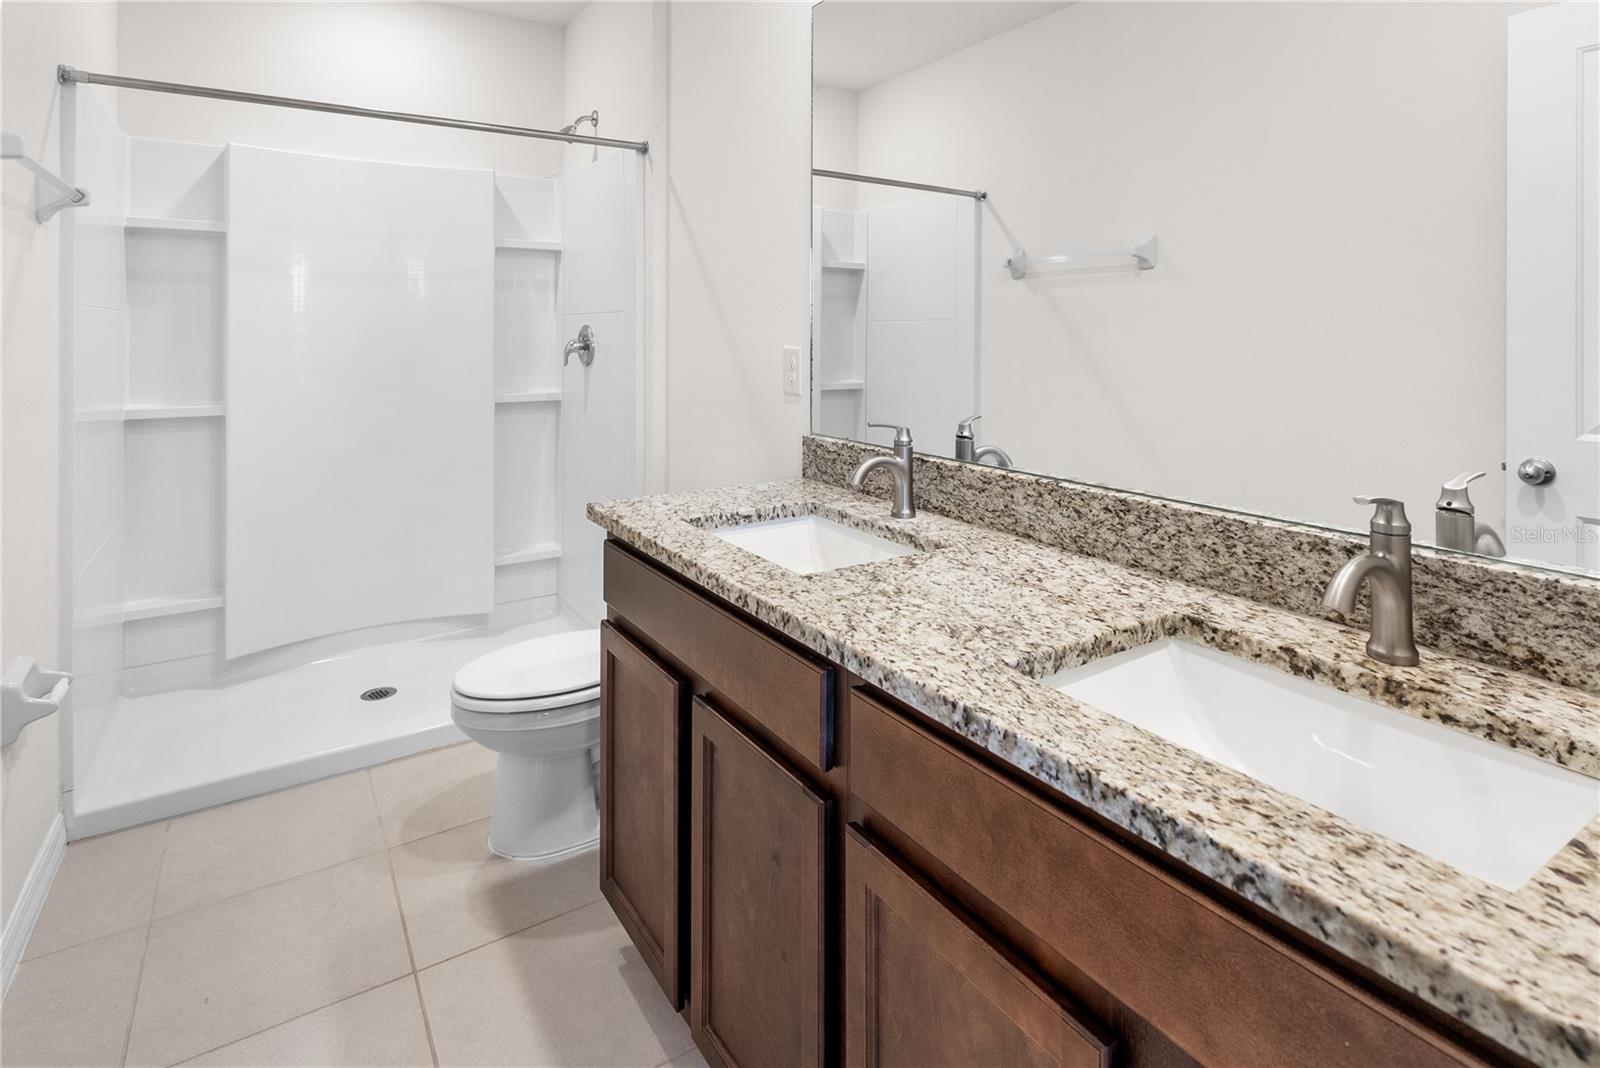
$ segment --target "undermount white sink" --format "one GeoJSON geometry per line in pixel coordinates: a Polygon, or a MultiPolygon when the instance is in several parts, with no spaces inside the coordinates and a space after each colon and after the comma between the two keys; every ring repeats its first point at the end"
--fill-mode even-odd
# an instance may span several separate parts
{"type": "Polygon", "coordinates": [[[1444,726],[1196,644],[1168,638],[1049,676],[1043,682],[1089,705],[1488,882],[1513,891],[1526,882],[1600,811],[1600,781],[1444,726]]]}
{"type": "Polygon", "coordinates": [[[797,573],[810,574],[913,554],[919,550],[820,516],[808,515],[716,528],[710,532],[722,539],[797,573]]]}

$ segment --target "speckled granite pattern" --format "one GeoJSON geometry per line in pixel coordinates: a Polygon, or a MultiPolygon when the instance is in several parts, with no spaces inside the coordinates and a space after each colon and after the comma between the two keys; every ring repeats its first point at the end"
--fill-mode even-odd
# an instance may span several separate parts
{"type": "MultiPolygon", "coordinates": [[[[1023,536],[1074,552],[1311,615],[1327,615],[1318,603],[1325,581],[1352,555],[1365,547],[1365,539],[1287,522],[1244,515],[934,457],[917,456],[916,481],[919,507],[1023,536]]],[[[1413,576],[1417,640],[1436,649],[1600,693],[1600,579],[1540,572],[1475,557],[1420,549],[1414,552],[1413,576]]],[[[802,473],[808,478],[843,486],[861,459],[887,450],[846,440],[812,436],[804,439],[802,473]]],[[[887,496],[887,480],[879,476],[868,487],[875,495],[887,496]]]]}
{"type": "Polygon", "coordinates": [[[1181,635],[1361,694],[1591,774],[1600,774],[1600,697],[1425,648],[1422,667],[1398,670],[1364,658],[1364,634],[1346,626],[1135,570],[927,512],[903,523],[890,520],[881,501],[821,482],[796,481],[589,505],[588,516],[624,542],[936,720],[1503,1045],[1547,1065],[1600,1064],[1600,817],[1592,822],[1520,890],[1504,891],[1158,738],[1042,685],[1034,676],[1164,636],[1181,635]],[[821,514],[924,549],[920,554],[808,576],[798,575],[724,542],[705,527],[798,514],[821,514]]]}

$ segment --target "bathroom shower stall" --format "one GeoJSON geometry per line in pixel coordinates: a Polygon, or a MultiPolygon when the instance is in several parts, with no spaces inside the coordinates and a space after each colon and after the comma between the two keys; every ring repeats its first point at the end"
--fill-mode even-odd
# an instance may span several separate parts
{"type": "Polygon", "coordinates": [[[347,158],[294,143],[203,143],[128,133],[119,122],[116,97],[136,89],[64,83],[63,158],[70,181],[91,191],[91,204],[69,214],[64,230],[62,394],[69,543],[63,545],[74,691],[65,721],[62,772],[71,835],[81,837],[279,788],[461,738],[450,718],[450,678],[467,660],[515,640],[594,625],[600,617],[600,533],[583,518],[588,501],[642,493],[642,147],[576,136],[594,149],[553,175],[388,158],[347,158]],[[594,337],[591,360],[563,352],[586,326],[594,337]]]}

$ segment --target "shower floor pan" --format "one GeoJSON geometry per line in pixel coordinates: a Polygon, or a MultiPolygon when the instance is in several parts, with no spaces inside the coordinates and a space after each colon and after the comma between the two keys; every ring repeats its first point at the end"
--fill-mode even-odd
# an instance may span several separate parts
{"type": "Polygon", "coordinates": [[[474,631],[460,636],[382,645],[226,686],[183,690],[120,700],[112,712],[73,793],[71,835],[80,838],[177,815],[346,772],[466,739],[451,721],[450,689],[455,672],[469,660],[511,642],[583,628],[577,618],[564,614],[490,634],[474,631]],[[362,694],[380,687],[395,687],[393,696],[363,700],[362,694]]]}

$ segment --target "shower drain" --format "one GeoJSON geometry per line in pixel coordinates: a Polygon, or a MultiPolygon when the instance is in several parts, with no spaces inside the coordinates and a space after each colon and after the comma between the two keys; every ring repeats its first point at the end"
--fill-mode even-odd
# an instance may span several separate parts
{"type": "Polygon", "coordinates": [[[360,699],[364,701],[376,701],[385,699],[394,696],[397,692],[397,688],[392,686],[381,686],[366,690],[360,695],[360,699]]]}

